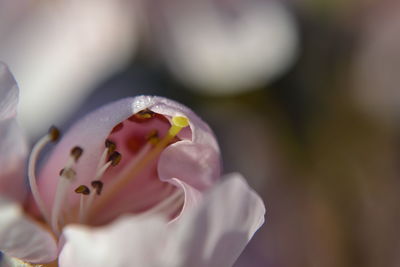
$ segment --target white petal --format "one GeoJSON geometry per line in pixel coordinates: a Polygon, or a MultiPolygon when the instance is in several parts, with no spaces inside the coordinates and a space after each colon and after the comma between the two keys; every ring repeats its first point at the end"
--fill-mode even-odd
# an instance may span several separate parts
{"type": "Polygon", "coordinates": [[[57,256],[57,245],[55,240],[52,235],[37,224],[25,216],[19,205],[0,199],[0,212],[1,216],[0,223],[0,250],[10,256],[18,258],[28,262],[39,263],[45,263],[55,260],[57,256]]]}
{"type": "Polygon", "coordinates": [[[24,198],[26,191],[26,187],[24,183],[24,169],[25,157],[27,153],[27,146],[25,138],[21,130],[15,121],[19,90],[15,80],[8,68],[4,63],[0,62],[0,171],[0,196],[6,196],[11,199],[20,201],[24,198]]]}
{"type": "Polygon", "coordinates": [[[0,120],[3,120],[15,117],[16,113],[18,98],[18,88],[15,80],[8,68],[4,63],[0,62],[0,120]]]}
{"type": "Polygon", "coordinates": [[[121,218],[109,226],[98,228],[90,228],[76,225],[68,226],[63,232],[66,242],[60,254],[59,263],[61,267],[111,267],[134,266],[142,267],[163,266],[158,256],[165,244],[167,223],[159,217],[143,218],[136,218],[131,216],[121,218]]]}
{"type": "Polygon", "coordinates": [[[232,174],[205,198],[202,204],[190,214],[186,215],[179,220],[179,223],[175,224],[177,230],[172,235],[172,239],[167,249],[166,254],[168,265],[163,265],[173,267],[179,266],[202,267],[225,267],[232,266],[235,261],[258,228],[264,223],[265,206],[259,196],[250,188],[239,174],[232,174]]]}
{"type": "Polygon", "coordinates": [[[184,203],[181,211],[179,215],[173,220],[169,223],[174,223],[178,221],[184,216],[196,207],[201,203],[203,195],[202,193],[192,186],[186,183],[185,182],[175,178],[174,178],[169,181],[172,185],[173,184],[182,190],[184,194],[184,203]]]}
{"type": "MultiPolygon", "coordinates": [[[[80,226],[69,226],[63,231],[66,242],[60,254],[60,267],[82,267],[86,266],[101,267],[134,266],[157,267],[227,267],[232,265],[254,233],[263,224],[265,209],[260,198],[248,186],[239,175],[232,175],[208,195],[204,201],[196,202],[196,194],[184,191],[188,197],[194,196],[194,201],[189,201],[188,211],[183,214],[180,219],[170,224],[157,217],[124,217],[109,226],[100,228],[91,228],[80,226]]],[[[194,189],[182,183],[180,185],[186,190],[194,189]]],[[[176,179],[172,181],[179,183],[176,179]]]]}

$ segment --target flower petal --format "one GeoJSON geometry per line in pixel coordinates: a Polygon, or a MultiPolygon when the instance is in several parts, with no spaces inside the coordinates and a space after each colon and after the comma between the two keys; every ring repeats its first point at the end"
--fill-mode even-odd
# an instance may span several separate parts
{"type": "Polygon", "coordinates": [[[258,228],[264,223],[265,206],[259,196],[250,188],[239,174],[232,174],[208,195],[204,197],[204,202],[190,214],[186,214],[175,225],[176,229],[173,235],[173,242],[170,242],[166,254],[168,265],[163,266],[217,267],[222,266],[226,267],[232,266],[235,261],[258,228]],[[177,258],[176,255],[183,255],[177,258]]]}
{"type": "Polygon", "coordinates": [[[203,121],[192,111],[186,107],[172,100],[160,97],[143,97],[142,102],[147,104],[150,109],[154,112],[169,116],[185,116],[189,118],[192,135],[192,142],[182,141],[169,146],[160,156],[158,169],[160,178],[163,180],[174,178],[178,178],[183,181],[200,190],[204,190],[214,183],[220,176],[221,168],[220,151],[215,137],[212,131],[207,124],[203,121]]]}
{"type": "Polygon", "coordinates": [[[26,186],[24,183],[24,169],[25,157],[27,153],[27,146],[25,138],[15,120],[19,91],[15,79],[5,64],[0,62],[0,167],[1,171],[0,176],[0,195],[19,201],[24,199],[26,192],[26,186]]]}
{"type": "Polygon", "coordinates": [[[219,155],[211,146],[204,144],[199,144],[189,141],[184,140],[171,145],[165,149],[159,159],[158,169],[158,173],[161,180],[167,180],[176,177],[188,184],[202,191],[212,186],[220,175],[220,159],[219,155]]]}
{"type": "Polygon", "coordinates": [[[140,217],[128,216],[120,218],[109,226],[98,228],[92,228],[76,225],[67,226],[63,232],[66,242],[60,254],[59,262],[61,267],[78,267],[91,266],[95,267],[140,266],[163,267],[218,267],[222,266],[227,267],[232,265],[254,233],[263,224],[265,209],[260,198],[248,186],[240,175],[236,174],[224,181],[201,202],[196,190],[176,179],[171,179],[171,182],[184,189],[188,205],[187,210],[180,219],[169,224],[160,217],[152,217],[146,216],[140,217]]]}
{"type": "MultiPolygon", "coordinates": [[[[209,127],[194,114],[191,110],[176,102],[161,97],[145,96],[140,96],[132,98],[128,98],[117,101],[103,107],[89,114],[73,126],[57,146],[47,162],[40,176],[39,187],[45,201],[49,206],[54,197],[56,183],[59,172],[64,166],[68,159],[70,149],[77,144],[82,147],[84,151],[76,168],[77,177],[76,182],[71,186],[76,186],[86,183],[94,178],[97,164],[104,149],[104,142],[115,125],[144,109],[148,108],[155,112],[168,116],[182,115],[190,118],[190,125],[192,132],[192,141],[197,144],[201,144],[199,151],[192,148],[191,153],[202,151],[209,146],[208,153],[214,154],[203,160],[203,164],[208,164],[216,169],[207,173],[213,177],[194,177],[205,180],[204,186],[201,181],[196,181],[196,185],[200,185],[204,187],[217,178],[219,171],[219,160],[217,165],[215,158],[219,159],[219,150],[215,139],[209,127]]],[[[177,178],[182,179],[178,175],[183,174],[182,168],[176,172],[168,166],[161,167],[163,179],[177,178]]],[[[166,155],[164,162],[172,161],[167,157],[184,154],[178,152],[175,153],[171,152],[166,155]]],[[[189,173],[185,173],[184,179],[189,179],[189,173]]],[[[78,201],[78,196],[73,196],[76,198],[69,198],[78,201]]],[[[174,149],[180,149],[179,146],[174,149]]]]}
{"type": "Polygon", "coordinates": [[[67,226],[63,232],[66,242],[60,254],[59,261],[60,267],[97,267],[144,266],[163,266],[161,259],[158,255],[165,244],[167,223],[159,217],[143,218],[136,218],[132,216],[119,218],[116,222],[106,227],[96,228],[88,228],[83,226],[75,225],[67,226]]]}
{"type": "Polygon", "coordinates": [[[27,152],[27,144],[24,135],[14,119],[9,119],[0,121],[0,170],[1,168],[0,177],[0,196],[7,197],[16,201],[21,201],[25,198],[27,191],[27,187],[24,181],[25,159],[27,152]]]}
{"type": "Polygon", "coordinates": [[[15,80],[13,76],[10,72],[8,68],[4,63],[0,62],[0,121],[15,117],[17,108],[18,98],[19,91],[15,80]]]}
{"type": "Polygon", "coordinates": [[[28,262],[41,263],[49,262],[55,260],[57,257],[57,245],[55,240],[51,234],[40,226],[23,215],[23,212],[20,206],[14,203],[1,199],[0,200],[0,212],[1,216],[0,225],[0,250],[10,256],[18,258],[28,262]]]}
{"type": "Polygon", "coordinates": [[[174,223],[178,221],[183,216],[199,205],[203,198],[203,194],[195,188],[178,179],[174,178],[168,181],[169,182],[182,190],[184,194],[184,201],[183,206],[179,214],[171,221],[168,223],[174,223]]]}

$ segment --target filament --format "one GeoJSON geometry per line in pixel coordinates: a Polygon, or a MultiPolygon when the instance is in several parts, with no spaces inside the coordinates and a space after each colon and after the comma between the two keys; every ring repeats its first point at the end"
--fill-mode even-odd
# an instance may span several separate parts
{"type": "Polygon", "coordinates": [[[36,163],[41,152],[46,145],[57,140],[60,134],[58,128],[52,127],[47,134],[40,139],[34,146],[30,155],[28,163],[28,179],[32,194],[34,200],[40,212],[44,218],[49,224],[50,221],[50,217],[43,200],[40,195],[37,184],[36,177],[36,163]]]}

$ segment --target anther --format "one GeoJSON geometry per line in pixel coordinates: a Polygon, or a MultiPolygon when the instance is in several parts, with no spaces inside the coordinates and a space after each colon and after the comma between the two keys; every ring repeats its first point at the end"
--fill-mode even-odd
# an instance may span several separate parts
{"type": "Polygon", "coordinates": [[[129,118],[128,119],[128,120],[139,123],[147,121],[155,116],[157,114],[152,111],[148,109],[144,109],[136,113],[129,118]]]}
{"type": "Polygon", "coordinates": [[[74,179],[76,177],[76,173],[74,169],[70,168],[63,168],[60,172],[60,176],[64,177],[70,180],[74,179]]]}
{"type": "Polygon", "coordinates": [[[54,126],[53,126],[49,129],[48,134],[48,135],[50,139],[50,141],[54,142],[58,140],[60,136],[60,131],[54,126]]]}
{"type": "Polygon", "coordinates": [[[83,152],[83,149],[81,147],[77,146],[76,146],[73,148],[72,149],[70,153],[73,158],[74,158],[75,162],[79,161],[78,160],[81,156],[83,152]]]}
{"type": "Polygon", "coordinates": [[[87,186],[83,185],[78,186],[75,190],[75,192],[79,194],[88,195],[90,194],[90,190],[87,186]]]}
{"type": "Polygon", "coordinates": [[[115,151],[109,156],[108,161],[111,161],[111,165],[114,166],[118,165],[121,160],[121,156],[122,157],[120,153],[116,151],[115,151]]]}
{"type": "Polygon", "coordinates": [[[101,194],[103,187],[103,182],[99,181],[100,180],[96,180],[91,182],[92,187],[96,190],[96,194],[99,195],[101,194]]]}
{"type": "Polygon", "coordinates": [[[148,109],[143,109],[145,110],[142,110],[135,114],[135,118],[136,117],[140,119],[149,119],[153,117],[155,113],[152,111],[148,109]]]}
{"type": "Polygon", "coordinates": [[[116,150],[116,144],[110,140],[108,139],[106,139],[105,142],[105,146],[108,150],[108,153],[111,154],[116,150]]]}

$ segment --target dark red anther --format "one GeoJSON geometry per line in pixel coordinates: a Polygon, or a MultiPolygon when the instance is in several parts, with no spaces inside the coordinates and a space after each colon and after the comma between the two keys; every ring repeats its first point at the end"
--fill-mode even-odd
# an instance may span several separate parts
{"type": "Polygon", "coordinates": [[[103,182],[99,181],[100,180],[96,180],[91,182],[92,187],[96,190],[96,194],[99,195],[101,194],[103,187],[103,182]]]}

